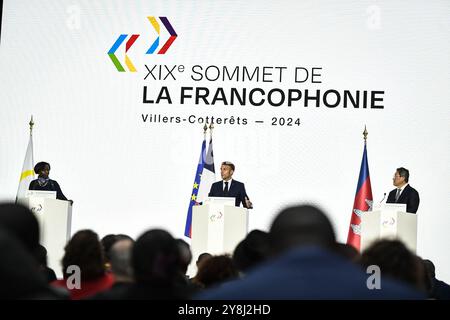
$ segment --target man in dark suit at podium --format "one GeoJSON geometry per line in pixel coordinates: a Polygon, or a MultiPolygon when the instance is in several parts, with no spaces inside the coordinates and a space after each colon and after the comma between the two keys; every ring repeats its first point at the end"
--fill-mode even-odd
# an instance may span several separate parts
{"type": "Polygon", "coordinates": [[[253,207],[246,193],[244,183],[242,183],[233,179],[232,178],[235,168],[234,164],[230,162],[226,161],[221,164],[221,173],[222,181],[219,181],[212,184],[211,189],[208,196],[213,197],[235,197],[235,204],[238,208],[242,202],[244,208],[252,209],[253,207]]]}
{"type": "Polygon", "coordinates": [[[420,200],[418,192],[408,184],[409,178],[409,171],[402,167],[397,168],[393,178],[393,185],[397,187],[389,193],[386,203],[399,203],[408,205],[406,211],[410,213],[416,213],[418,209],[420,200]]]}

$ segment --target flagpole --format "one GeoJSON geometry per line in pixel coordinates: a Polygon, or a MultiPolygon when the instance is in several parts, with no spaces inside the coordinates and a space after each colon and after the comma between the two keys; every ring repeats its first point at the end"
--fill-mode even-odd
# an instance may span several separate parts
{"type": "Polygon", "coordinates": [[[347,240],[347,244],[351,245],[360,251],[361,247],[361,217],[364,212],[369,211],[373,203],[372,190],[370,180],[369,167],[367,157],[367,139],[368,133],[366,125],[365,125],[363,133],[364,143],[364,149],[363,154],[355,197],[350,222],[349,230],[347,240]]]}
{"type": "Polygon", "coordinates": [[[210,137],[212,140],[212,132],[214,128],[214,126],[212,122],[209,127],[210,131],[210,137]]]}
{"type": "MultiPolygon", "coordinates": [[[[34,123],[33,119],[33,115],[31,115],[31,119],[29,123],[30,129],[30,140],[32,140],[32,134],[34,123]]],[[[32,145],[32,149],[31,156],[32,164],[34,167],[34,154],[33,147],[32,145]]]]}
{"type": "Polygon", "coordinates": [[[206,139],[207,131],[208,127],[206,123],[203,127],[204,139],[202,142],[202,146],[198,164],[197,163],[197,168],[196,173],[194,179],[194,183],[189,203],[188,211],[186,219],[185,229],[184,236],[191,239],[192,210],[193,206],[197,205],[197,201],[198,191],[201,181],[206,153],[205,149],[206,147],[206,139]]]}
{"type": "Polygon", "coordinates": [[[368,132],[366,128],[366,124],[365,127],[365,128],[363,132],[364,140],[365,145],[367,141],[368,132]]]}
{"type": "Polygon", "coordinates": [[[29,123],[30,129],[30,136],[32,136],[32,132],[34,124],[33,119],[33,115],[31,115],[31,119],[29,123]]]}
{"type": "MultiPolygon", "coordinates": [[[[15,202],[17,205],[18,201],[18,198],[21,187],[22,176],[24,173],[25,164],[27,160],[28,148],[32,147],[31,148],[31,164],[33,167],[34,163],[33,147],[32,142],[32,132],[34,124],[33,117],[33,115],[31,115],[31,118],[29,124],[30,132],[29,141],[26,154],[24,163],[24,167],[22,169],[21,178],[20,176],[18,190],[16,194],[15,202]]],[[[28,170],[33,170],[33,168],[28,168],[28,170]]]]}

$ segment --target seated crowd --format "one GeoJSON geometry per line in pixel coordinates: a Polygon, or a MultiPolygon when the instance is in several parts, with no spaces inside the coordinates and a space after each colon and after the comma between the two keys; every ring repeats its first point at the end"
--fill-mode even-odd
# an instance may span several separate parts
{"type": "Polygon", "coordinates": [[[413,254],[400,240],[379,240],[361,253],[349,245],[338,243],[330,220],[319,208],[309,205],[298,205],[285,208],[275,217],[268,232],[253,230],[236,247],[230,255],[212,255],[205,252],[194,258],[187,242],[175,238],[166,230],[154,229],[146,231],[135,240],[124,234],[110,234],[101,239],[93,230],[81,230],[75,233],[67,244],[61,263],[63,278],[57,279],[54,271],[47,266],[46,249],[39,244],[39,225],[34,215],[26,208],[20,205],[5,203],[0,205],[0,299],[66,299],[111,300],[134,299],[167,300],[171,299],[184,300],[194,299],[211,300],[345,299],[450,299],[450,286],[436,278],[434,264],[413,254]],[[196,260],[196,275],[191,278],[187,276],[188,266],[196,260]],[[371,271],[375,265],[379,273],[371,271]]]}

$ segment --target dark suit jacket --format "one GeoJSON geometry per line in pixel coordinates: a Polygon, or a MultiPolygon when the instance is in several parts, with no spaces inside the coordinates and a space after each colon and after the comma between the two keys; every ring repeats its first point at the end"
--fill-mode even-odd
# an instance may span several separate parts
{"type": "Polygon", "coordinates": [[[410,213],[416,213],[418,209],[420,200],[418,192],[408,184],[403,191],[400,196],[398,200],[399,201],[395,201],[395,197],[397,189],[392,190],[389,194],[386,203],[398,203],[405,204],[407,205],[407,209],[406,211],[410,213]]]}
{"type": "Polygon", "coordinates": [[[233,179],[227,195],[223,190],[223,181],[219,181],[212,184],[211,189],[208,196],[213,197],[235,197],[235,204],[238,208],[241,202],[246,209],[245,198],[246,197],[248,198],[245,188],[244,183],[242,183],[233,179]]]}
{"type": "Polygon", "coordinates": [[[68,200],[62,192],[60,187],[57,181],[49,179],[49,182],[43,187],[39,186],[38,179],[30,181],[29,190],[35,190],[52,191],[56,191],[56,199],[63,200],[68,200]]]}

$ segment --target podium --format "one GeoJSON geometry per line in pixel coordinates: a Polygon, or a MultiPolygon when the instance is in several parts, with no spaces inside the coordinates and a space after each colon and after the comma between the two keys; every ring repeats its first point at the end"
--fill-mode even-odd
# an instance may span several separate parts
{"type": "Polygon", "coordinates": [[[61,261],[64,255],[64,248],[71,235],[71,225],[72,207],[68,201],[59,200],[50,198],[43,192],[39,193],[34,191],[29,197],[19,199],[19,202],[29,208],[34,214],[38,220],[40,231],[40,242],[47,250],[48,258],[47,265],[54,270],[58,278],[62,278],[62,266],[61,261]]]}
{"type": "Polygon", "coordinates": [[[373,211],[363,212],[361,219],[361,242],[360,246],[362,251],[369,247],[374,241],[381,239],[397,239],[402,241],[408,249],[415,253],[417,248],[417,215],[415,214],[406,212],[406,204],[382,204],[375,207],[373,211]]]}
{"type": "Polygon", "coordinates": [[[189,274],[194,276],[196,272],[195,262],[200,254],[206,252],[213,255],[226,254],[232,254],[237,244],[245,238],[248,232],[248,209],[235,206],[235,198],[217,197],[210,197],[201,205],[193,207],[192,216],[191,243],[191,250],[194,258],[192,266],[195,270],[190,270],[189,274]]]}

